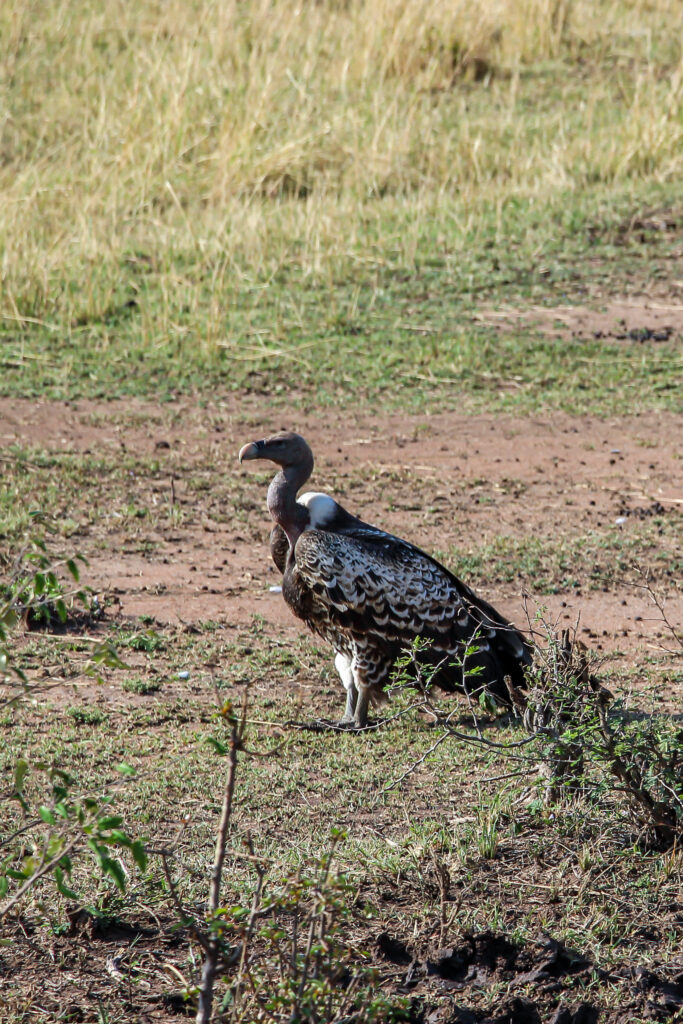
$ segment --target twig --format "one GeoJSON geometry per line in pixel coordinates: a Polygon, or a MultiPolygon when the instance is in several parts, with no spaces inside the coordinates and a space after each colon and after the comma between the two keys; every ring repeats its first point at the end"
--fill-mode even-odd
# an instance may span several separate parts
{"type": "MultiPolygon", "coordinates": [[[[245,689],[241,718],[233,717],[231,724],[231,731],[228,758],[228,763],[220,822],[217,834],[215,852],[209,890],[208,912],[210,919],[216,916],[220,900],[220,889],[234,794],[238,750],[240,749],[245,726],[248,693],[245,689]]],[[[209,1024],[212,1014],[213,992],[216,972],[220,955],[220,939],[214,935],[207,944],[198,996],[197,1024],[209,1024]]]]}
{"type": "Polygon", "coordinates": [[[528,769],[521,769],[490,777],[483,778],[479,782],[480,785],[524,776],[528,776],[528,769]]]}
{"type": "Polygon", "coordinates": [[[417,760],[400,776],[383,789],[380,793],[387,793],[398,786],[422,764],[431,753],[433,753],[444,740],[449,737],[450,733],[446,730],[426,752],[417,760]]]}
{"type": "Polygon", "coordinates": [[[507,751],[529,745],[540,735],[544,734],[544,730],[537,730],[524,739],[505,743],[500,743],[478,736],[459,732],[451,727],[446,722],[443,727],[447,730],[447,734],[453,736],[461,741],[475,745],[481,745],[498,750],[507,751]]]}
{"type": "MultiPolygon", "coordinates": [[[[14,841],[17,837],[30,830],[40,823],[41,819],[32,819],[26,824],[19,828],[9,836],[1,840],[0,841],[0,849],[5,846],[14,841]]],[[[5,793],[0,794],[0,802],[4,802],[17,792],[13,789],[5,793]]]]}
{"type": "Polygon", "coordinates": [[[256,921],[259,916],[261,894],[266,873],[266,869],[259,860],[254,853],[250,837],[246,842],[249,850],[248,855],[255,867],[257,875],[257,884],[253,894],[252,904],[246,930],[243,937],[237,981],[234,992],[234,1005],[236,1006],[241,994],[241,985],[242,979],[245,974],[252,980],[247,965],[248,952],[256,921]]]}
{"type": "Polygon", "coordinates": [[[20,456],[0,456],[0,462],[19,464],[29,466],[33,468],[44,468],[37,463],[23,458],[20,456]]]}
{"type": "Polygon", "coordinates": [[[642,575],[645,581],[644,584],[634,584],[634,586],[640,586],[644,588],[660,613],[661,619],[678,645],[683,649],[683,634],[678,631],[669,620],[661,600],[651,585],[645,574],[639,566],[635,566],[636,570],[642,575]]]}
{"type": "MultiPolygon", "coordinates": [[[[632,568],[640,575],[644,582],[640,583],[631,580],[600,576],[595,578],[608,582],[617,583],[637,589],[645,590],[659,612],[659,618],[650,620],[663,622],[677,644],[683,649],[683,634],[672,624],[667,615],[661,599],[650,583],[647,572],[636,562],[632,568]]],[[[659,647],[667,653],[673,653],[668,648],[659,647]]]]}

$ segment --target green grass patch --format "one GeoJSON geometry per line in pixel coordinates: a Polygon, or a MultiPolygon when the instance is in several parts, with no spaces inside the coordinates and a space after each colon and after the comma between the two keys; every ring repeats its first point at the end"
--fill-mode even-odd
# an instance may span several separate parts
{"type": "MultiPolygon", "coordinates": [[[[681,38],[670,2],[599,4],[588,10],[517,2],[448,11],[417,0],[363,17],[361,3],[306,15],[283,0],[267,16],[249,4],[211,33],[198,32],[194,16],[179,10],[171,33],[156,8],[97,19],[75,8],[67,31],[54,3],[36,26],[22,8],[6,24],[12,71],[4,84],[11,121],[0,179],[3,286],[0,304],[0,394],[61,397],[146,395],[168,401],[179,392],[252,391],[282,401],[303,390],[317,405],[363,399],[395,407],[460,406],[526,412],[543,408],[611,413],[675,407],[678,366],[676,339],[655,346],[544,336],[530,323],[500,332],[473,318],[482,308],[595,301],[668,282],[680,257],[681,96],[677,75],[681,38]],[[60,66],[64,85],[55,96],[51,74],[60,66]],[[149,61],[164,72],[144,78],[149,61]],[[300,79],[291,74],[305,50],[300,79]]],[[[211,4],[198,4],[209,24],[218,16],[211,4]]]]}
{"type": "MultiPolygon", "coordinates": [[[[533,322],[511,323],[500,330],[476,321],[472,314],[482,307],[581,302],[588,292],[627,292],[666,272],[679,236],[652,236],[646,245],[618,238],[618,227],[655,199],[648,191],[640,197],[610,197],[610,208],[580,209],[582,200],[570,195],[545,203],[512,201],[501,211],[483,206],[477,227],[462,229],[456,209],[446,203],[422,224],[418,247],[410,267],[389,266],[384,258],[370,269],[350,263],[329,277],[315,277],[290,264],[266,280],[228,292],[221,301],[221,320],[215,340],[204,336],[209,307],[216,299],[211,266],[190,265],[186,272],[192,294],[189,304],[180,292],[168,293],[165,274],[135,282],[136,308],[114,325],[96,317],[84,328],[60,327],[57,350],[54,331],[29,322],[19,325],[6,321],[1,328],[4,394],[110,397],[153,394],[168,399],[178,392],[216,388],[265,392],[285,402],[290,391],[303,388],[322,404],[340,401],[347,392],[391,406],[416,408],[466,404],[468,408],[530,412],[540,408],[608,414],[677,407],[678,339],[652,346],[583,337],[558,337],[539,330],[533,322]]],[[[381,212],[387,234],[405,232],[404,212],[394,206],[381,212]]]]}
{"type": "Polygon", "coordinates": [[[125,692],[145,696],[159,692],[163,686],[158,680],[138,678],[124,678],[122,684],[122,688],[125,692]]]}
{"type": "Polygon", "coordinates": [[[664,584],[678,578],[683,568],[678,542],[681,515],[674,513],[666,518],[656,519],[625,530],[613,525],[581,535],[540,537],[536,534],[520,538],[501,535],[467,551],[456,549],[443,556],[454,571],[475,586],[483,588],[493,582],[506,583],[522,580],[532,593],[543,595],[582,589],[605,590],[622,588],[624,580],[632,577],[634,565],[646,566],[654,579],[661,579],[664,584]]]}

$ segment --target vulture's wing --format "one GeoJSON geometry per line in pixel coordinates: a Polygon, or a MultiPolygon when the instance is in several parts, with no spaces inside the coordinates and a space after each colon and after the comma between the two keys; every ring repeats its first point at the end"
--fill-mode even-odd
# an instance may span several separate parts
{"type": "Polygon", "coordinates": [[[506,648],[509,655],[524,664],[532,664],[531,648],[521,634],[493,607],[430,555],[409,542],[390,534],[353,517],[348,517],[348,521],[339,532],[347,537],[371,543],[382,541],[396,546],[396,550],[403,549],[404,555],[413,565],[425,563],[432,566],[439,578],[450,583],[449,594],[454,594],[459,605],[468,611],[471,621],[464,622],[461,609],[459,616],[468,638],[477,629],[477,636],[481,638],[491,634],[490,629],[495,633],[497,646],[506,648]]]}
{"type": "Polygon", "coordinates": [[[476,645],[485,650],[496,630],[468,607],[466,588],[437,562],[418,549],[374,528],[365,529],[361,527],[340,534],[319,530],[307,530],[298,539],[295,550],[296,572],[312,594],[318,614],[326,616],[339,627],[370,634],[403,644],[418,636],[434,641],[438,648],[447,649],[471,640],[474,634],[476,645]]]}

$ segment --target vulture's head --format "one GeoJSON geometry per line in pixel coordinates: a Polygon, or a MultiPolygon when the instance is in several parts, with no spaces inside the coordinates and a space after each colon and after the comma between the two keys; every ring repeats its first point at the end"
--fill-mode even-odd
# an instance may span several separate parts
{"type": "Polygon", "coordinates": [[[272,461],[283,468],[294,467],[305,469],[309,475],[313,467],[313,457],[311,449],[303,437],[293,432],[282,432],[263,439],[244,445],[239,452],[239,462],[250,460],[260,459],[272,461]]]}
{"type": "Polygon", "coordinates": [[[313,470],[313,457],[310,447],[300,435],[292,432],[282,432],[267,438],[244,445],[239,452],[239,461],[262,459],[269,460],[281,467],[281,471],[272,480],[268,490],[268,509],[275,522],[282,527],[287,537],[289,547],[293,549],[298,537],[308,524],[310,517],[307,509],[296,502],[297,491],[307,480],[313,470]]]}

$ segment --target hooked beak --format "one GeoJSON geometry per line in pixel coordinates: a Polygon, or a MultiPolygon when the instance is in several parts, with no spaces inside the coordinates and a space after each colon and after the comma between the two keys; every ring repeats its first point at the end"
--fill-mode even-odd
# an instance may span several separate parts
{"type": "Polygon", "coordinates": [[[265,445],[265,440],[261,440],[244,445],[239,452],[238,457],[240,464],[246,460],[251,460],[261,458],[261,451],[265,445]]]}

